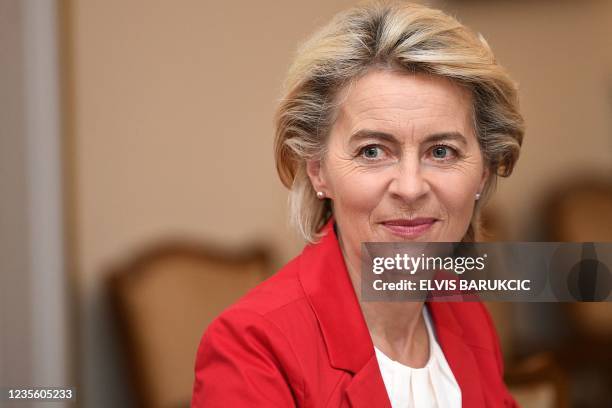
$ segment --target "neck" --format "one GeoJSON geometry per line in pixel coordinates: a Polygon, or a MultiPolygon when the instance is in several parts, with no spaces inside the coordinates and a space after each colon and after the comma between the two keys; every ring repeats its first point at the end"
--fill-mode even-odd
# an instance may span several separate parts
{"type": "Polygon", "coordinates": [[[429,339],[422,313],[424,302],[383,302],[363,301],[361,294],[361,282],[359,269],[360,261],[358,253],[354,254],[346,250],[338,230],[338,238],[347,269],[374,345],[392,359],[413,367],[421,367],[425,365],[428,359],[429,349],[429,339]]]}

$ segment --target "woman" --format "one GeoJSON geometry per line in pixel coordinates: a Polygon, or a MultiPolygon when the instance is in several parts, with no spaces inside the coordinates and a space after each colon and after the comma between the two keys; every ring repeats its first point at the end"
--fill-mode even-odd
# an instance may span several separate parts
{"type": "Polygon", "coordinates": [[[497,175],[509,176],[517,159],[524,131],[514,84],[498,64],[486,42],[449,16],[422,5],[377,3],[351,9],[338,15],[302,47],[290,71],[286,94],[277,111],[276,162],[281,181],[290,189],[290,217],[309,243],[300,255],[218,317],[205,332],[197,355],[193,407],[391,407],[499,407],[516,405],[503,383],[502,359],[496,334],[488,313],[480,303],[361,302],[359,282],[360,248],[361,242],[440,241],[474,241],[478,229],[478,211],[494,187],[497,175]]]}

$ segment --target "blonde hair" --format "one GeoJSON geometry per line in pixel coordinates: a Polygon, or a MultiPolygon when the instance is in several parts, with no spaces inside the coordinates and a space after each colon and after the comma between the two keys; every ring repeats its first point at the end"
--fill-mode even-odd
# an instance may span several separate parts
{"type": "Polygon", "coordinates": [[[456,20],[440,11],[416,4],[376,2],[352,8],[338,14],[299,48],[297,56],[290,69],[285,84],[285,95],[278,106],[275,118],[275,155],[277,171],[283,184],[290,189],[289,198],[290,219],[307,241],[314,242],[319,238],[320,229],[331,216],[331,202],[318,199],[306,172],[306,160],[323,159],[328,135],[340,103],[336,98],[341,89],[353,82],[373,67],[415,73],[426,73],[447,78],[469,89],[472,95],[475,128],[484,160],[490,171],[490,176],[476,205],[470,224],[463,241],[474,241],[480,228],[479,217],[480,211],[494,189],[498,176],[509,177],[518,158],[524,132],[523,120],[518,107],[517,86],[497,62],[490,48],[482,36],[475,34],[456,20]]]}

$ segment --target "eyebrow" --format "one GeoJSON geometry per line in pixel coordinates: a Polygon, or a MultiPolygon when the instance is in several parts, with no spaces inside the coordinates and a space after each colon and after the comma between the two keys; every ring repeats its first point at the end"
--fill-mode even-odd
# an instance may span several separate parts
{"type": "MultiPolygon", "coordinates": [[[[377,139],[386,141],[390,143],[400,144],[399,140],[393,135],[388,133],[366,129],[361,129],[352,134],[349,139],[349,142],[358,142],[367,139],[377,139]]],[[[440,132],[428,135],[423,141],[427,143],[436,142],[440,142],[446,140],[454,140],[466,146],[467,146],[468,142],[464,135],[459,132],[453,131],[449,132],[440,132]]]]}

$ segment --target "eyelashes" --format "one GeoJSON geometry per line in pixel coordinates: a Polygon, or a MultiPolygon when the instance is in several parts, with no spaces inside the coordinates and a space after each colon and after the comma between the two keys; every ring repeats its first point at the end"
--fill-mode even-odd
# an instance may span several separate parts
{"type": "MultiPolygon", "coordinates": [[[[452,162],[462,158],[463,157],[460,151],[454,147],[446,144],[435,144],[426,150],[426,156],[432,160],[441,163],[452,162]]],[[[380,144],[368,144],[358,148],[353,156],[367,162],[379,162],[388,157],[392,157],[393,155],[388,148],[380,144]]]]}
{"type": "Polygon", "coordinates": [[[381,160],[381,156],[386,153],[384,147],[380,145],[376,144],[370,144],[362,147],[357,150],[357,156],[370,161],[377,161],[381,160]]]}
{"type": "Polygon", "coordinates": [[[441,161],[446,161],[454,159],[459,157],[459,153],[457,149],[456,149],[451,146],[443,144],[439,144],[432,146],[429,150],[435,159],[441,161]],[[439,154],[443,152],[453,155],[451,158],[447,158],[447,156],[445,153],[444,157],[439,157],[439,154]]]}

